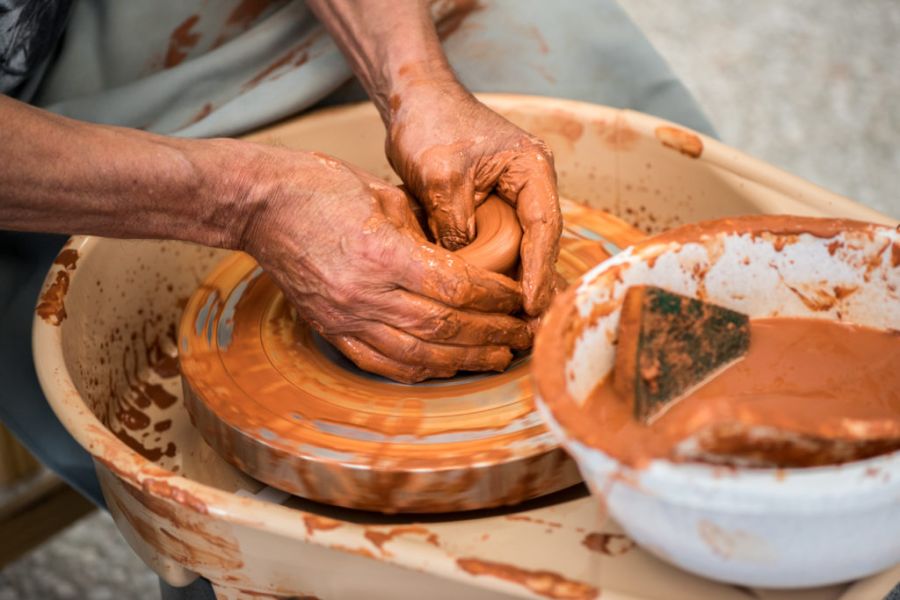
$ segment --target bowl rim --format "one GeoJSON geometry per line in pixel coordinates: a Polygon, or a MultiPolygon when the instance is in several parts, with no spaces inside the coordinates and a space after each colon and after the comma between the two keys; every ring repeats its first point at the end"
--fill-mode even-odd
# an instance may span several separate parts
{"type": "Polygon", "coordinates": [[[848,219],[773,215],[748,215],[687,224],[648,238],[595,267],[555,298],[544,318],[535,342],[533,364],[532,372],[538,405],[542,415],[583,469],[602,468],[616,474],[613,479],[665,498],[672,503],[709,507],[712,503],[729,512],[751,509],[762,499],[770,500],[774,497],[803,502],[805,510],[830,510],[831,504],[808,506],[810,498],[854,498],[854,504],[863,507],[899,501],[894,495],[870,496],[874,486],[900,489],[900,450],[857,461],[813,467],[769,468],[734,468],[711,464],[654,459],[641,466],[627,465],[588,442],[575,424],[577,419],[562,409],[577,403],[567,389],[565,379],[566,349],[574,333],[572,323],[579,319],[575,297],[590,282],[626,262],[648,258],[671,249],[672,245],[699,241],[713,236],[760,235],[799,235],[804,233],[827,239],[844,232],[875,233],[884,232],[900,240],[900,228],[848,219]]]}

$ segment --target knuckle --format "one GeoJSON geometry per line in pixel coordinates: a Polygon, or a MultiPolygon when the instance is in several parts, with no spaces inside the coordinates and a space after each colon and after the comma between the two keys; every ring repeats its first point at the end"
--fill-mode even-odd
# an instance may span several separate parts
{"type": "Polygon", "coordinates": [[[552,165],[554,161],[554,154],[552,148],[542,139],[533,136],[529,138],[528,145],[528,150],[532,151],[552,165]]]}
{"type": "Polygon", "coordinates": [[[457,336],[461,329],[461,325],[459,317],[455,312],[442,309],[427,317],[423,323],[421,329],[424,335],[431,339],[440,340],[446,340],[457,336]]]}

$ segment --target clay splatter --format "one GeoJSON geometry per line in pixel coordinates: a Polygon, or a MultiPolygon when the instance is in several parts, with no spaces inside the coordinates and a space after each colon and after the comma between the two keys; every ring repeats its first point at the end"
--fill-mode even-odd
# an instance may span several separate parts
{"type": "Polygon", "coordinates": [[[380,551],[384,552],[384,545],[395,537],[402,535],[420,535],[424,537],[426,542],[434,546],[439,546],[439,537],[422,526],[411,525],[407,526],[396,527],[387,532],[383,532],[375,530],[366,530],[365,537],[371,541],[380,551]]]}
{"type": "Polygon", "coordinates": [[[61,251],[52,264],[60,265],[67,270],[75,270],[79,256],[77,249],[66,249],[61,251]]]}
{"type": "Polygon", "coordinates": [[[665,146],[676,150],[692,158],[696,158],[700,157],[703,151],[703,144],[699,136],[679,128],[666,126],[656,127],[655,134],[658,140],[665,146]]]}
{"type": "Polygon", "coordinates": [[[601,533],[596,532],[587,534],[582,541],[582,545],[595,552],[610,556],[619,556],[624,554],[636,547],[635,542],[623,534],[611,533],[601,533]]]}
{"type": "Polygon", "coordinates": [[[196,14],[189,17],[173,30],[164,61],[164,68],[170,68],[176,66],[182,62],[187,56],[188,52],[200,41],[200,34],[190,30],[199,22],[199,15],[196,14]]]}
{"type": "Polygon", "coordinates": [[[68,290],[70,280],[69,275],[66,271],[58,271],[54,281],[42,295],[36,308],[36,312],[43,320],[51,325],[59,326],[67,316],[64,301],[65,296],[68,290]]]}
{"type": "Polygon", "coordinates": [[[474,576],[491,576],[520,585],[538,595],[556,600],[591,600],[599,597],[599,590],[595,587],[582,582],[570,580],[554,572],[542,570],[529,570],[506,564],[470,558],[460,558],[456,562],[461,569],[474,576]]]}

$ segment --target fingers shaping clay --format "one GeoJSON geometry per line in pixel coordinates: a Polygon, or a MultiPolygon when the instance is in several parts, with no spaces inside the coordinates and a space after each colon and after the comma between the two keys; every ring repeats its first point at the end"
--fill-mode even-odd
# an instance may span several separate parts
{"type": "Polygon", "coordinates": [[[476,211],[476,237],[470,244],[454,252],[466,261],[476,266],[499,273],[509,273],[518,261],[522,230],[514,209],[496,195],[490,195],[476,211]]]}

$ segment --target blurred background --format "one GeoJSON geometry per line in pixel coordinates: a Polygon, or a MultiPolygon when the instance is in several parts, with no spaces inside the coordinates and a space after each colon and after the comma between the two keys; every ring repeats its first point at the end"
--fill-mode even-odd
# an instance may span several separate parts
{"type": "MultiPolygon", "coordinates": [[[[897,0],[855,0],[851,2],[812,0],[757,0],[750,2],[714,0],[619,0],[697,98],[726,143],[828,189],[854,199],[900,219],[900,194],[895,188],[900,170],[900,4],[897,0]]],[[[132,553],[107,515],[91,511],[76,498],[54,487],[54,480],[43,473],[29,483],[54,494],[35,523],[16,522],[5,530],[2,545],[14,551],[14,540],[44,537],[41,532],[75,519],[75,523],[15,561],[0,549],[0,600],[98,600],[158,598],[157,578],[132,553]]],[[[0,525],[10,513],[9,499],[21,495],[23,487],[6,485],[0,469],[0,525]]],[[[29,459],[17,455],[6,475],[29,471],[29,459]]],[[[0,436],[0,452],[10,452],[0,436]]]]}

